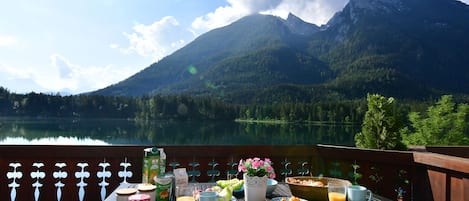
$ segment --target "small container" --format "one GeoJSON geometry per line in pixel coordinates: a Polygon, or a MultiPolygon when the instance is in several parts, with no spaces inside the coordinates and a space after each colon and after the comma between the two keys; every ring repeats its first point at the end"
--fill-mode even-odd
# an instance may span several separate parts
{"type": "Polygon", "coordinates": [[[171,188],[173,179],[172,178],[170,175],[158,175],[158,176],[154,178],[156,185],[156,201],[169,201],[171,196],[171,188]]]}
{"type": "Polygon", "coordinates": [[[150,195],[150,197],[151,201],[155,201],[156,199],[156,186],[151,184],[142,184],[138,185],[138,190],[140,194],[146,194],[150,195]]]}
{"type": "Polygon", "coordinates": [[[128,198],[132,195],[136,194],[137,193],[137,189],[135,188],[121,188],[116,190],[116,201],[128,201],[128,198]]]}
{"type": "Polygon", "coordinates": [[[131,195],[128,199],[128,201],[152,201],[149,199],[151,199],[150,195],[146,194],[134,194],[136,195],[131,195]]]}

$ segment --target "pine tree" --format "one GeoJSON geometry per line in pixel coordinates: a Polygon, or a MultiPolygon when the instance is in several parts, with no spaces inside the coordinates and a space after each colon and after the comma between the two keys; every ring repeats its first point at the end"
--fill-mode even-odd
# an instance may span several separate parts
{"type": "Polygon", "coordinates": [[[362,124],[362,131],[355,136],[356,147],[378,149],[403,149],[403,145],[401,141],[401,136],[399,132],[402,125],[401,120],[395,109],[395,99],[391,97],[387,98],[378,94],[367,94],[368,109],[362,124]]]}

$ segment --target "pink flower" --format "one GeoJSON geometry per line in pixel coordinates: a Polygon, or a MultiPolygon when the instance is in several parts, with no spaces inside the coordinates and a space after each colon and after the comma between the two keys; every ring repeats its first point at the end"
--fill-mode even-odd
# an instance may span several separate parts
{"type": "Polygon", "coordinates": [[[276,177],[275,173],[270,173],[269,178],[273,179],[274,178],[276,177]]]}
{"type": "Polygon", "coordinates": [[[263,160],[258,157],[253,157],[255,158],[249,158],[245,160],[241,159],[238,165],[238,171],[241,172],[245,173],[250,176],[258,176],[260,177],[267,176],[272,179],[276,177],[276,175],[274,169],[273,169],[271,160],[268,157],[263,160]]]}
{"type": "Polygon", "coordinates": [[[246,166],[238,166],[238,171],[241,172],[245,172],[246,170],[246,166]]]}
{"type": "Polygon", "coordinates": [[[252,164],[252,168],[257,169],[261,166],[260,162],[258,161],[254,161],[252,164]]]}

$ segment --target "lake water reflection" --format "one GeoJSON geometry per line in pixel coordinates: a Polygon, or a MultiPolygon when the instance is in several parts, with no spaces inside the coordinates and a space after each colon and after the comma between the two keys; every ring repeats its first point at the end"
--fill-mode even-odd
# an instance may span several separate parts
{"type": "Polygon", "coordinates": [[[0,123],[0,144],[63,144],[68,145],[72,144],[81,145],[85,144],[94,145],[112,144],[171,145],[292,145],[317,144],[328,144],[354,146],[353,136],[359,131],[359,126],[345,125],[320,125],[280,124],[256,124],[229,122],[215,122],[211,121],[201,122],[160,121],[145,123],[125,120],[105,119],[80,120],[74,119],[35,119],[13,118],[1,118],[0,123]]]}

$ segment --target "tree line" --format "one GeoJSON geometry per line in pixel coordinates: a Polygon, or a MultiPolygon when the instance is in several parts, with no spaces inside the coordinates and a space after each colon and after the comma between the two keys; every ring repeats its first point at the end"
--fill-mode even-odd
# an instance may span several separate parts
{"type": "Polygon", "coordinates": [[[233,121],[237,119],[249,120],[278,121],[290,123],[351,124],[362,124],[362,131],[356,135],[356,145],[363,147],[385,149],[405,149],[403,145],[416,144],[468,145],[469,123],[469,106],[464,103],[456,104],[451,96],[442,96],[435,106],[432,101],[402,101],[398,105],[393,97],[387,98],[378,94],[368,95],[366,99],[305,102],[278,102],[271,104],[239,104],[229,103],[208,96],[160,95],[137,97],[124,97],[93,95],[72,95],[66,96],[38,93],[19,94],[11,93],[6,89],[0,87],[0,116],[43,118],[115,118],[142,121],[167,120],[202,120],[233,121]]]}
{"type": "Polygon", "coordinates": [[[144,121],[173,119],[178,120],[213,120],[232,121],[236,119],[255,120],[279,120],[285,122],[315,122],[338,123],[360,123],[366,110],[366,100],[352,100],[305,102],[288,102],[269,104],[241,104],[229,103],[207,96],[159,95],[139,97],[124,97],[93,95],[76,95],[62,96],[58,94],[31,93],[25,94],[16,94],[0,87],[0,116],[13,116],[39,118],[59,117],[66,118],[115,118],[132,119],[144,121]]]}

